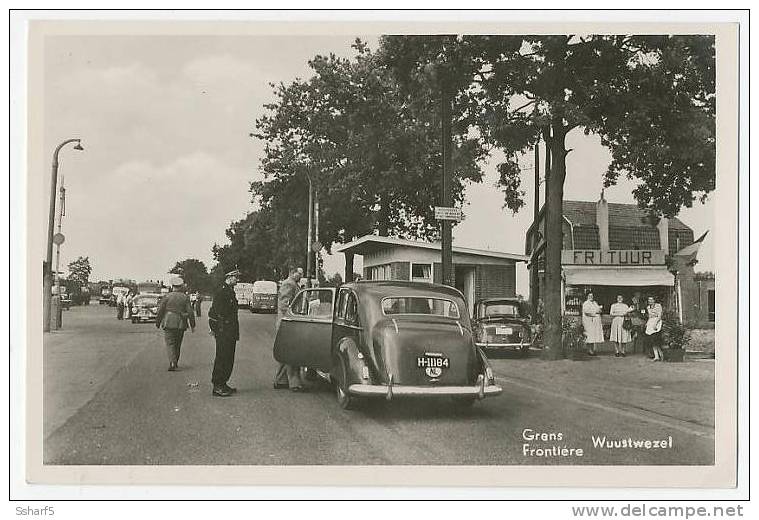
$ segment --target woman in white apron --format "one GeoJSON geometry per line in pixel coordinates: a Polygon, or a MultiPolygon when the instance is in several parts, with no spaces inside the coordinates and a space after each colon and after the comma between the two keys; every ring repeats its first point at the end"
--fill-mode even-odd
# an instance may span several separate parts
{"type": "Polygon", "coordinates": [[[661,345],[662,337],[661,339],[662,318],[663,310],[661,304],[655,302],[655,298],[649,295],[647,311],[648,319],[646,324],[645,333],[647,341],[651,347],[653,352],[653,361],[663,361],[663,354],[661,345]]]}
{"type": "Polygon", "coordinates": [[[593,293],[588,293],[586,300],[582,306],[582,321],[584,332],[586,345],[588,345],[588,354],[592,356],[596,356],[595,347],[595,343],[604,343],[603,331],[601,317],[602,307],[595,302],[593,293]]]}
{"type": "Polygon", "coordinates": [[[610,337],[610,341],[614,342],[615,350],[615,357],[625,357],[625,345],[632,340],[631,331],[624,328],[624,322],[626,317],[633,309],[626,304],[622,295],[618,295],[616,303],[612,304],[610,310],[610,314],[613,318],[611,325],[610,337]]]}

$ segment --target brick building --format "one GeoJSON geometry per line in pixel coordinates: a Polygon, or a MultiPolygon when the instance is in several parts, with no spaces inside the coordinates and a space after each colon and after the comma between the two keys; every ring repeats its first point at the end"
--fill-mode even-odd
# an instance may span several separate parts
{"type": "MultiPolygon", "coordinates": [[[[654,295],[669,309],[676,310],[685,323],[694,324],[700,320],[699,293],[693,269],[696,251],[693,230],[676,218],[652,219],[645,211],[632,204],[608,203],[602,196],[598,202],[563,201],[562,284],[562,300],[565,314],[578,316],[586,292],[591,291],[607,313],[617,294],[622,294],[628,303],[636,292],[643,296],[654,295]],[[686,256],[681,253],[694,250],[686,256]]],[[[538,270],[538,295],[543,294],[544,280],[544,207],[537,221],[527,230],[525,252],[532,258],[527,267],[538,270]]]]}
{"type": "MultiPolygon", "coordinates": [[[[373,235],[367,235],[334,249],[346,255],[346,263],[352,264],[352,256],[357,254],[363,256],[363,277],[367,280],[404,280],[442,283],[441,247],[440,243],[423,242],[373,235]]],[[[454,246],[452,252],[455,287],[463,293],[470,308],[477,299],[504,296],[514,296],[516,292],[516,263],[528,261],[525,255],[458,247],[454,246]]]]}

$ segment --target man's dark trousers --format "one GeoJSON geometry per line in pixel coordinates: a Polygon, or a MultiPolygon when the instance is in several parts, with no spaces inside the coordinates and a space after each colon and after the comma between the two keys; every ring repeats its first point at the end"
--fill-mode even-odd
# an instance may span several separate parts
{"type": "Polygon", "coordinates": [[[212,373],[212,385],[217,386],[226,384],[230,377],[233,368],[236,344],[237,341],[234,336],[223,334],[216,334],[215,338],[216,342],[216,355],[212,373]]]}

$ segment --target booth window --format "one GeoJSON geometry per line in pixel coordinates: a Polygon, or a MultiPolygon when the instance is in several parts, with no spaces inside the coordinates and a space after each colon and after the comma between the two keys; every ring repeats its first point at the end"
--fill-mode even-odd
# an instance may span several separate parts
{"type": "Polygon", "coordinates": [[[424,282],[433,282],[432,264],[428,263],[412,263],[411,268],[411,281],[424,282]]]}

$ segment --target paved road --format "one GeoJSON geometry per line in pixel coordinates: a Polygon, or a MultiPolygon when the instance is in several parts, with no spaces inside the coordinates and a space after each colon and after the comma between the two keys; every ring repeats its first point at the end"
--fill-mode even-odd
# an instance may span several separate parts
{"type": "Polygon", "coordinates": [[[714,456],[713,362],[692,361],[681,365],[650,364],[644,358],[604,358],[588,362],[494,359],[494,369],[504,389],[504,395],[477,403],[471,411],[453,412],[446,401],[423,400],[373,403],[359,411],[341,411],[329,386],[319,383],[304,395],[271,388],[275,363],[271,356],[274,317],[240,311],[241,334],[232,381],[240,393],[230,398],[212,398],[209,380],[214,347],[203,316],[195,333],[186,335],[178,372],[169,373],[161,335],[153,325],[114,320],[112,309],[91,305],[66,312],[66,330],[45,335],[45,428],[44,459],[46,464],[476,464],[712,464],[714,456]],[[670,439],[674,447],[659,449],[594,449],[591,435],[613,439],[670,439]],[[581,448],[584,456],[546,456],[538,451],[524,455],[524,443],[532,449],[581,448]],[[551,434],[550,441],[525,441],[524,429],[551,434]]]}

